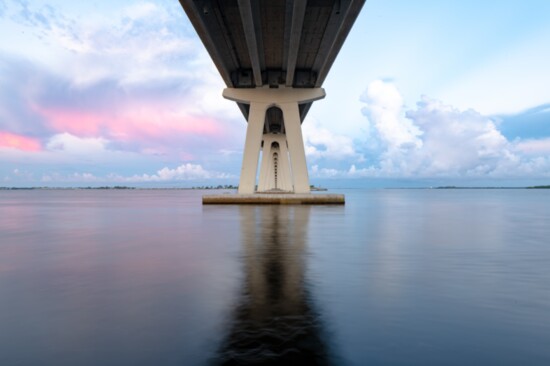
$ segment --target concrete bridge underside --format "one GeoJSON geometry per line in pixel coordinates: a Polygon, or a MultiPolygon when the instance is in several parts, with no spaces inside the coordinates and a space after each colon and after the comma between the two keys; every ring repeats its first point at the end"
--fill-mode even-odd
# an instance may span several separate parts
{"type": "Polygon", "coordinates": [[[313,101],[323,98],[326,94],[321,87],[332,65],[365,1],[360,0],[179,0],[215,64],[227,87],[223,93],[225,98],[235,101],[248,122],[239,189],[239,194],[251,194],[255,192],[274,192],[309,193],[309,182],[301,129],[301,125],[313,101]],[[258,166],[260,164],[259,183],[255,184],[258,166]],[[257,164],[261,152],[262,162],[257,164]]]}

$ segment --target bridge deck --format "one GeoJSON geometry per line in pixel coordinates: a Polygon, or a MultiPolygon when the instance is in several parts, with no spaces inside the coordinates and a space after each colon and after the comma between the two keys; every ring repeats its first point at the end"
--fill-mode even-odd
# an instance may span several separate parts
{"type": "MultiPolygon", "coordinates": [[[[298,88],[321,87],[346,37],[366,0],[194,0],[180,0],[181,4],[214,62],[227,86],[233,88],[250,88],[268,85],[273,88],[281,85],[298,88]]],[[[305,103],[300,108],[302,122],[312,103],[305,103]]],[[[249,111],[247,105],[239,103],[239,107],[247,120],[249,111]]]]}

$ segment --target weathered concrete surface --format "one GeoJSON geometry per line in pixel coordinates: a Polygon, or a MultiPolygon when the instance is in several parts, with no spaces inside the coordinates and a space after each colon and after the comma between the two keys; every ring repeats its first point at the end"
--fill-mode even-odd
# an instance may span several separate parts
{"type": "Polygon", "coordinates": [[[305,204],[309,205],[318,204],[345,204],[345,196],[342,194],[223,194],[221,195],[207,195],[203,196],[203,204],[254,204],[258,205],[265,204],[285,204],[296,205],[305,204]]]}

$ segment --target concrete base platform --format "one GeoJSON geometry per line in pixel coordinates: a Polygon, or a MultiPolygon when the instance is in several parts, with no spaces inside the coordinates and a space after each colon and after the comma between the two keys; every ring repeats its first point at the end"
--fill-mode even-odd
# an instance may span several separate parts
{"type": "Polygon", "coordinates": [[[207,195],[203,196],[202,200],[203,204],[254,204],[258,205],[263,204],[285,204],[296,205],[305,204],[309,205],[316,204],[337,204],[341,205],[345,204],[345,196],[341,194],[268,194],[262,193],[264,194],[235,194],[207,195]]]}

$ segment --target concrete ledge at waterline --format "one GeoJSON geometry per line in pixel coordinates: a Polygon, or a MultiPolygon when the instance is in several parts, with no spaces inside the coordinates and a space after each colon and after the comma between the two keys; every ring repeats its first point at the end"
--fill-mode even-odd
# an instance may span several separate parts
{"type": "Polygon", "coordinates": [[[308,205],[323,204],[334,204],[341,205],[345,204],[345,196],[342,194],[222,194],[220,195],[205,195],[202,199],[203,204],[255,204],[259,205],[264,204],[282,204],[297,205],[304,204],[308,205]]]}

